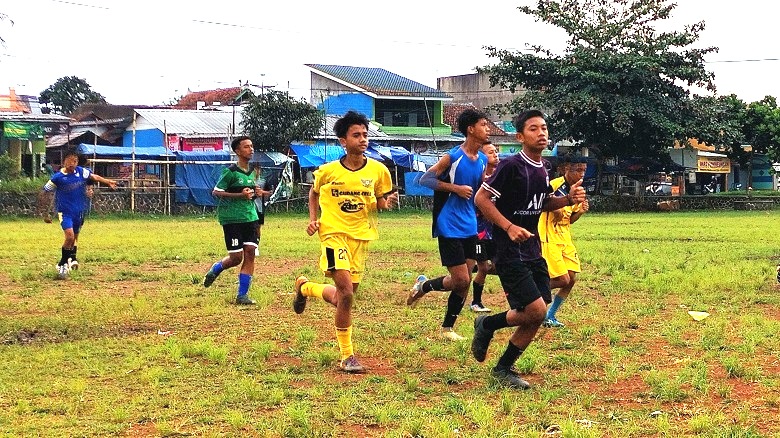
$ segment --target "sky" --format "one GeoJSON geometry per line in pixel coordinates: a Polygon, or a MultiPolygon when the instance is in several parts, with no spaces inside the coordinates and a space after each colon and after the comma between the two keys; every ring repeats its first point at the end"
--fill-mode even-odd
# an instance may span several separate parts
{"type": "MultiPolygon", "coordinates": [[[[513,50],[526,50],[528,44],[538,44],[559,54],[565,48],[566,34],[558,28],[534,21],[517,10],[518,6],[536,4],[530,0],[496,0],[484,3],[431,0],[395,0],[387,2],[359,2],[338,0],[274,1],[223,0],[216,2],[173,0],[138,0],[130,3],[113,0],[11,0],[0,3],[0,11],[11,19],[0,22],[0,35],[6,42],[0,49],[0,93],[5,94],[10,86],[19,94],[38,95],[59,78],[72,75],[84,79],[110,103],[130,105],[163,105],[189,92],[232,87],[244,82],[289,91],[294,97],[310,99],[310,71],[303,64],[329,64],[382,68],[434,88],[438,77],[473,74],[475,67],[496,63],[486,55],[484,45],[513,50]]],[[[679,0],[671,18],[660,23],[666,31],[704,20],[706,27],[695,47],[719,46],[719,52],[708,55],[706,68],[714,73],[719,95],[734,94],[748,103],[768,95],[780,96],[780,47],[771,31],[777,22],[770,3],[763,0],[721,1],[679,0]]]]}

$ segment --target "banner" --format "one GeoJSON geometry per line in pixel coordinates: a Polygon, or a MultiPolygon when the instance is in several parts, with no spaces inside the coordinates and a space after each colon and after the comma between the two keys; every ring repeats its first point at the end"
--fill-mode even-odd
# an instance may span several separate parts
{"type": "Polygon", "coordinates": [[[230,150],[228,144],[226,147],[226,140],[219,138],[179,138],[180,151],[215,151],[230,150]]]}
{"type": "Polygon", "coordinates": [[[708,173],[730,173],[731,169],[730,166],[731,162],[729,158],[725,157],[715,157],[699,156],[697,162],[697,172],[708,173]]]}
{"type": "Polygon", "coordinates": [[[7,121],[3,121],[3,133],[6,138],[29,139],[44,139],[44,129],[40,124],[36,123],[15,122],[7,121]]]}

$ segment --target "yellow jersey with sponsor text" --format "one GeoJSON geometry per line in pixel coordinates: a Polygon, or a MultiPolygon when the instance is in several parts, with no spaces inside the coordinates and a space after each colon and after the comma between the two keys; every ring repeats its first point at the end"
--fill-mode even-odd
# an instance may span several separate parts
{"type": "Polygon", "coordinates": [[[319,233],[321,237],[331,234],[343,233],[357,240],[374,240],[378,238],[377,222],[377,198],[392,192],[392,181],[389,171],[385,165],[373,159],[366,157],[366,162],[360,169],[350,170],[343,165],[342,160],[334,161],[323,165],[315,171],[313,189],[319,196],[319,206],[321,211],[319,233]]]}
{"type": "MultiPolygon", "coordinates": [[[[538,227],[539,236],[542,243],[567,244],[573,244],[571,232],[571,224],[570,220],[573,213],[581,210],[581,202],[572,206],[565,206],[555,211],[543,212],[540,217],[538,227]]],[[[562,176],[549,181],[555,196],[566,196],[570,190],[563,176],[562,176]]]]}

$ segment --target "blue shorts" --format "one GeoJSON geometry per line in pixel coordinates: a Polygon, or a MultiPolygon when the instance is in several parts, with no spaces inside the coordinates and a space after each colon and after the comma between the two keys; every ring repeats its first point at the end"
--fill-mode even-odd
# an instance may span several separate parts
{"type": "Polygon", "coordinates": [[[68,213],[58,212],[58,216],[60,224],[63,230],[73,229],[74,234],[78,234],[84,222],[84,216],[83,212],[74,214],[75,213],[68,213]]]}

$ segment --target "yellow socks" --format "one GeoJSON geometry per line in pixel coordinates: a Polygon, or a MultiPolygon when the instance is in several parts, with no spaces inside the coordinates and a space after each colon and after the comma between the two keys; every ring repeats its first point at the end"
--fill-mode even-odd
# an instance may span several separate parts
{"type": "Polygon", "coordinates": [[[336,336],[338,343],[341,357],[340,358],[342,361],[352,355],[353,355],[353,348],[351,339],[352,331],[352,326],[345,328],[340,328],[336,327],[336,336]]]}
{"type": "Polygon", "coordinates": [[[301,292],[304,296],[309,297],[314,297],[322,299],[322,294],[324,290],[327,285],[325,284],[315,283],[310,281],[305,283],[301,286],[301,292]]]}

